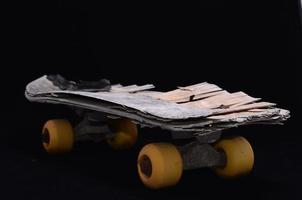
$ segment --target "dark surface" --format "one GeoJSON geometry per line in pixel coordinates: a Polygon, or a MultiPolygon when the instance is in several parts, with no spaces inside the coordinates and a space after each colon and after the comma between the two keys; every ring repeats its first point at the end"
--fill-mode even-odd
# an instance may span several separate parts
{"type": "Polygon", "coordinates": [[[243,1],[235,0],[227,1],[202,1],[196,5],[187,3],[139,2],[113,2],[109,4],[83,3],[71,1],[61,1],[49,3],[34,2],[13,10],[8,29],[13,39],[7,52],[12,49],[14,53],[2,75],[1,84],[10,89],[5,91],[9,98],[2,97],[3,104],[2,115],[0,149],[1,162],[0,169],[0,199],[7,199],[168,199],[301,199],[302,160],[301,155],[301,73],[297,72],[301,64],[301,30],[298,11],[298,1],[243,1]],[[283,126],[256,126],[234,129],[224,133],[243,135],[250,140],[254,148],[256,158],[254,171],[250,176],[236,180],[224,180],[217,177],[208,169],[204,169],[185,172],[182,180],[176,187],[157,191],[148,190],[140,183],[136,171],[136,158],[141,147],[148,142],[169,140],[168,134],[157,129],[142,129],[139,143],[133,150],[121,152],[112,151],[104,144],[81,143],[76,145],[75,149],[71,154],[64,156],[49,156],[44,153],[40,141],[41,126],[49,118],[73,117],[73,112],[62,106],[32,104],[26,101],[23,94],[25,85],[30,81],[42,75],[60,73],[69,79],[96,80],[107,77],[112,83],[137,84],[153,83],[160,89],[167,89],[204,81],[215,83],[231,91],[242,90],[253,96],[277,103],[281,107],[291,110],[292,118],[283,126]]]}

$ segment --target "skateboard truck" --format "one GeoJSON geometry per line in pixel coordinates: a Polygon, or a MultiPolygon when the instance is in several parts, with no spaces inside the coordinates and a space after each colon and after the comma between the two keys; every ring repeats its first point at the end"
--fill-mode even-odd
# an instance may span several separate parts
{"type": "Polygon", "coordinates": [[[84,110],[77,109],[76,113],[78,114],[81,119],[81,120],[75,127],[75,134],[76,140],[80,141],[91,140],[89,141],[99,142],[111,136],[113,136],[113,134],[108,126],[107,121],[108,121],[105,115],[101,114],[102,113],[84,111],[84,110]]]}
{"type": "MultiPolygon", "coordinates": [[[[223,151],[216,150],[212,145],[209,145],[212,143],[213,139],[211,138],[206,138],[210,140],[202,139],[201,143],[196,137],[196,140],[190,143],[180,147],[178,147],[183,159],[183,166],[184,170],[188,170],[201,168],[208,167],[215,167],[224,166],[226,162],[226,157],[223,151]]],[[[219,138],[215,138],[214,140],[217,141],[220,137],[219,138]]]]}

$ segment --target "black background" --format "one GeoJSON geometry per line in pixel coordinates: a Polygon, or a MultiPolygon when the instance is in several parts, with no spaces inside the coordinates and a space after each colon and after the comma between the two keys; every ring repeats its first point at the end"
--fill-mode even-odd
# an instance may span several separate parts
{"type": "Polygon", "coordinates": [[[112,199],[152,199],[156,198],[191,199],[221,198],[248,199],[301,199],[302,162],[301,157],[301,131],[299,126],[301,111],[301,74],[297,71],[301,64],[301,26],[298,1],[261,1],[218,0],[193,3],[184,2],[144,1],[98,3],[71,1],[43,2],[28,2],[16,5],[6,20],[9,46],[3,56],[9,61],[1,74],[5,93],[8,97],[2,96],[2,101],[7,104],[2,110],[3,118],[0,144],[1,168],[0,174],[1,195],[12,199],[19,198],[46,199],[81,198],[112,199]],[[204,169],[185,172],[182,180],[176,187],[153,192],[143,187],[136,174],[136,157],[140,148],[147,142],[169,140],[169,136],[159,129],[143,129],[137,147],[129,151],[115,152],[102,144],[79,143],[71,154],[64,156],[49,156],[44,153],[39,140],[40,129],[44,121],[50,118],[69,117],[73,115],[68,109],[62,106],[31,104],[24,97],[24,88],[28,82],[42,75],[59,73],[70,79],[95,80],[106,77],[113,83],[136,84],[154,83],[158,89],[166,90],[199,82],[206,81],[217,84],[230,91],[242,90],[253,96],[277,103],[281,107],[291,110],[292,118],[283,126],[258,126],[238,128],[226,133],[243,135],[249,139],[254,147],[256,157],[254,172],[248,177],[233,181],[218,179],[209,169],[204,169]]]}

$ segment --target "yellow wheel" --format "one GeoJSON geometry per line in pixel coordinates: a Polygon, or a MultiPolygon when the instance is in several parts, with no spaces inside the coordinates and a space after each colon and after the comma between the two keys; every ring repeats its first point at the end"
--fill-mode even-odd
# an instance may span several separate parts
{"type": "Polygon", "coordinates": [[[124,119],[120,118],[120,119],[111,120],[109,123],[109,127],[114,134],[114,136],[110,138],[107,139],[107,142],[111,148],[118,150],[127,149],[131,147],[135,144],[137,139],[138,133],[137,127],[135,123],[128,119],[124,119]]]}
{"type": "Polygon", "coordinates": [[[139,154],[137,162],[138,173],[140,178],[144,185],[152,189],[157,189],[171,186],[176,185],[179,181],[182,175],[183,169],[183,163],[181,155],[177,148],[173,145],[168,143],[153,143],[147,145],[143,147],[139,154]]]}
{"type": "Polygon", "coordinates": [[[57,120],[50,120],[46,122],[43,128],[42,135],[42,139],[43,145],[45,149],[48,153],[53,154],[65,153],[71,150],[73,146],[74,140],[74,132],[72,127],[69,121],[60,119],[55,119],[57,120]]]}
{"type": "Polygon", "coordinates": [[[254,161],[254,155],[253,150],[249,142],[243,137],[235,137],[231,138],[223,139],[217,142],[214,146],[217,150],[222,151],[225,153],[226,158],[226,162],[225,166],[221,167],[218,167],[214,169],[217,174],[222,177],[238,177],[250,173],[253,167],[254,161]]]}

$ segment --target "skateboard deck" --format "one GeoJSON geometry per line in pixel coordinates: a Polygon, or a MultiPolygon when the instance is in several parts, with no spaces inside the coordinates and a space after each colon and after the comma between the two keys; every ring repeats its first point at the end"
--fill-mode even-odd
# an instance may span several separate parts
{"type": "Polygon", "coordinates": [[[288,110],[277,108],[275,103],[261,101],[261,99],[252,97],[241,91],[233,93],[226,91],[214,84],[204,82],[184,87],[179,87],[175,90],[164,92],[154,91],[154,86],[150,84],[139,86],[135,85],[125,86],[118,84],[111,85],[108,80],[101,80],[98,82],[79,82],[69,81],[58,75],[45,76],[45,75],[33,81],[26,86],[25,95],[29,101],[44,103],[61,104],[103,113],[109,117],[121,117],[128,118],[141,125],[152,127],[156,126],[176,132],[193,132],[197,134],[205,134],[243,125],[254,124],[280,124],[290,117],[288,110]]]}

